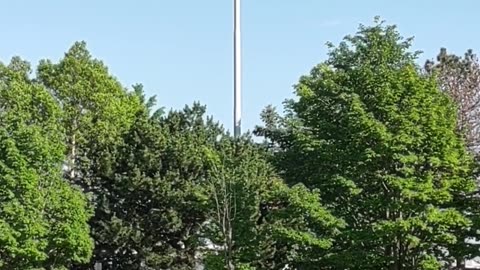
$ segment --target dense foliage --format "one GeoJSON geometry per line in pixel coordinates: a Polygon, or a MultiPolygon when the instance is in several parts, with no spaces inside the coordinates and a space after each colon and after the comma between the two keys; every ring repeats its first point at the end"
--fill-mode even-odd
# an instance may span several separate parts
{"type": "Polygon", "coordinates": [[[301,184],[289,187],[280,179],[275,174],[272,167],[266,162],[265,154],[247,138],[243,138],[237,141],[226,138],[217,147],[217,152],[209,152],[208,158],[213,166],[209,179],[211,189],[209,193],[213,194],[212,204],[209,208],[212,215],[212,225],[208,228],[211,233],[206,235],[219,246],[226,246],[225,250],[215,257],[232,270],[232,265],[239,265],[253,269],[282,269],[287,265],[304,269],[317,269],[316,263],[328,254],[334,243],[334,237],[343,225],[342,221],[336,218],[320,204],[317,192],[311,192],[301,184]]]}
{"type": "Polygon", "coordinates": [[[309,75],[302,77],[295,88],[298,99],[286,103],[287,116],[281,118],[269,107],[264,113],[265,127],[257,129],[258,134],[265,136],[274,153],[274,164],[289,183],[301,183],[320,190],[322,201],[339,217],[346,221],[347,226],[339,238],[338,253],[328,265],[338,269],[439,269],[441,265],[455,260],[454,256],[464,241],[463,236],[472,229],[472,219],[466,205],[474,206],[475,200],[465,197],[476,189],[472,173],[473,161],[456,129],[455,108],[448,97],[440,91],[434,77],[424,77],[414,62],[416,54],[409,52],[410,40],[403,39],[394,27],[378,23],[371,27],[361,26],[357,34],[348,37],[337,47],[331,46],[328,60],[314,68],[309,75]]]}
{"type": "Polygon", "coordinates": [[[84,262],[90,259],[93,247],[87,223],[90,213],[84,197],[79,190],[74,189],[62,180],[61,175],[64,145],[62,126],[58,124],[62,116],[61,110],[47,90],[41,85],[29,79],[30,65],[18,58],[14,58],[8,66],[0,65],[0,182],[2,187],[0,198],[0,269],[58,269],[69,266],[72,262],[84,262]]]}
{"type": "Polygon", "coordinates": [[[478,187],[475,183],[476,165],[472,155],[477,149],[479,69],[477,60],[471,51],[461,58],[442,50],[437,62],[428,62],[423,69],[416,65],[417,53],[410,50],[412,40],[402,38],[395,27],[376,21],[373,26],[361,26],[355,35],[348,36],[337,46],[331,45],[327,60],[317,65],[295,85],[296,98],[285,102],[285,114],[279,115],[271,105],[261,114],[264,123],[254,133],[265,140],[258,144],[248,133],[235,139],[197,103],[179,110],[156,110],[156,99],[146,97],[142,85],[134,85],[130,90],[121,85],[101,61],[92,57],[84,42],[76,42],[59,61],[41,60],[33,77],[28,63],[15,56],[8,65],[0,65],[0,269],[92,269],[100,264],[104,270],[196,269],[201,266],[210,269],[444,269],[456,265],[461,270],[465,261],[479,255],[476,239],[480,227],[478,187]]]}

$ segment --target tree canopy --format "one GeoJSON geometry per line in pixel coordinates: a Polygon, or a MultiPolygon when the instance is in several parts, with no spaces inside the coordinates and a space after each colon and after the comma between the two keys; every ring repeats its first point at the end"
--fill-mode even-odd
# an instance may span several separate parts
{"type": "Polygon", "coordinates": [[[16,56],[7,66],[0,63],[0,182],[2,186],[0,200],[0,269],[58,269],[69,266],[73,263],[89,261],[93,246],[87,222],[91,215],[84,196],[80,191],[70,186],[61,179],[64,144],[63,127],[58,124],[62,114],[59,106],[44,87],[30,79],[30,65],[16,56]]]}
{"type": "Polygon", "coordinates": [[[361,26],[355,35],[348,36],[337,46],[330,45],[329,59],[314,67],[309,75],[303,76],[295,87],[297,99],[286,102],[286,116],[281,118],[270,108],[264,112],[265,127],[258,127],[257,134],[265,136],[274,151],[273,160],[281,174],[290,183],[301,183],[320,190],[322,200],[332,212],[346,221],[347,226],[339,238],[338,255],[329,263],[337,269],[439,269],[441,264],[453,261],[454,245],[464,243],[463,234],[471,228],[472,222],[462,206],[456,203],[457,199],[475,190],[475,184],[472,173],[473,161],[456,129],[455,106],[439,88],[435,78],[423,76],[415,61],[416,53],[410,51],[411,39],[402,38],[395,27],[378,21],[372,26],[361,26]]]}
{"type": "Polygon", "coordinates": [[[396,27],[376,19],[372,26],[361,25],[355,34],[347,36],[337,45],[329,44],[327,59],[316,66],[295,85],[295,97],[284,102],[284,114],[277,113],[275,107],[268,105],[260,115],[264,123],[253,132],[264,140],[260,143],[250,134],[234,137],[199,103],[168,111],[158,107],[156,97],[148,97],[141,84],[125,87],[111,73],[105,64],[91,55],[85,42],[75,42],[59,61],[41,60],[34,75],[29,63],[16,56],[0,69],[0,269],[67,269],[86,270],[101,266],[102,270],[205,269],[273,269],[390,269],[463,269],[465,260],[479,256],[480,198],[476,178],[478,174],[477,144],[479,71],[478,61],[471,50],[463,58],[441,51],[436,62],[430,61],[423,67],[417,65],[418,53],[412,50],[412,38],[402,38],[396,27]]]}

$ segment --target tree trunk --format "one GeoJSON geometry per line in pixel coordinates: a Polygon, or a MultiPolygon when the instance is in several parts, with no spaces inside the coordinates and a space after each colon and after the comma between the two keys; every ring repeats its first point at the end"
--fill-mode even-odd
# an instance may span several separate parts
{"type": "Polygon", "coordinates": [[[71,146],[71,150],[69,163],[70,169],[70,177],[71,181],[74,181],[76,175],[75,174],[75,167],[76,149],[76,141],[75,134],[72,135],[71,146]]]}
{"type": "Polygon", "coordinates": [[[74,183],[76,175],[76,166],[77,147],[76,134],[78,126],[77,121],[77,119],[73,119],[72,123],[70,147],[71,147],[70,150],[68,163],[70,171],[69,173],[70,179],[71,182],[74,183]]]}
{"type": "Polygon", "coordinates": [[[458,270],[465,270],[465,262],[463,258],[462,257],[458,257],[456,260],[456,265],[457,263],[456,268],[458,270]]]}
{"type": "MultiPolygon", "coordinates": [[[[398,240],[398,249],[399,269],[403,269],[406,264],[405,258],[406,256],[406,252],[405,247],[404,240],[403,236],[399,233],[397,236],[398,240]]],[[[403,214],[400,210],[399,215],[399,219],[402,220],[403,220],[403,214]]]]}
{"type": "Polygon", "coordinates": [[[235,268],[233,262],[233,233],[231,224],[230,215],[229,215],[227,224],[226,241],[226,261],[227,269],[230,270],[234,270],[235,268]]]}

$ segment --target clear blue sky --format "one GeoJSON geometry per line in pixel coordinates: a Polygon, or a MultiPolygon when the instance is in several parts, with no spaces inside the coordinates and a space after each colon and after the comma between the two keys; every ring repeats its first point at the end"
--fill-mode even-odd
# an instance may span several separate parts
{"type": "MultiPolygon", "coordinates": [[[[126,86],[143,82],[148,95],[157,95],[161,106],[179,108],[196,100],[208,106],[208,112],[228,128],[232,125],[232,0],[120,0],[84,1],[46,0],[14,1],[0,0],[2,14],[0,18],[1,31],[0,58],[3,63],[15,55],[19,55],[35,64],[44,57],[57,61],[76,40],[85,40],[94,56],[103,60],[109,67],[111,72],[126,86]]],[[[325,41],[338,42],[344,35],[354,32],[359,23],[370,24],[376,14],[389,22],[397,24],[403,36],[416,36],[414,48],[425,51],[423,58],[434,58],[442,45],[455,53],[463,53],[468,47],[480,52],[479,24],[477,19],[480,1],[474,0],[441,1],[427,0],[404,0],[390,1],[382,0],[350,1],[292,0],[243,0],[243,41],[244,63],[243,130],[252,129],[258,121],[260,111],[267,104],[280,105],[283,100],[292,95],[292,85],[315,64],[325,59],[325,41]]]]}

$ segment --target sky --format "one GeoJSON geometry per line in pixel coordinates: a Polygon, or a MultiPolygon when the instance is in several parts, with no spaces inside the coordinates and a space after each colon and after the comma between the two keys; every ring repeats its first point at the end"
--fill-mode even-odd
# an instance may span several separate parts
{"type": "MultiPolygon", "coordinates": [[[[18,55],[36,65],[40,59],[47,58],[57,62],[74,42],[84,40],[93,56],[104,61],[113,75],[126,87],[139,83],[143,84],[148,96],[156,95],[159,105],[166,108],[182,109],[185,105],[198,101],[207,106],[208,114],[231,130],[233,120],[233,0],[89,0],[77,1],[55,0],[0,0],[0,34],[0,61],[7,62],[13,56],[18,55]]],[[[424,52],[419,62],[434,58],[442,47],[453,53],[462,54],[468,49],[480,51],[479,25],[477,18],[480,0],[439,1],[435,0],[339,0],[333,1],[311,0],[242,0],[243,102],[243,131],[251,130],[260,123],[259,114],[266,105],[273,104],[282,112],[282,101],[293,96],[293,85],[316,64],[326,59],[326,42],[338,43],[345,35],[354,33],[360,23],[372,24],[374,17],[378,15],[388,23],[398,25],[400,33],[406,37],[415,36],[413,48],[424,52]]]]}

